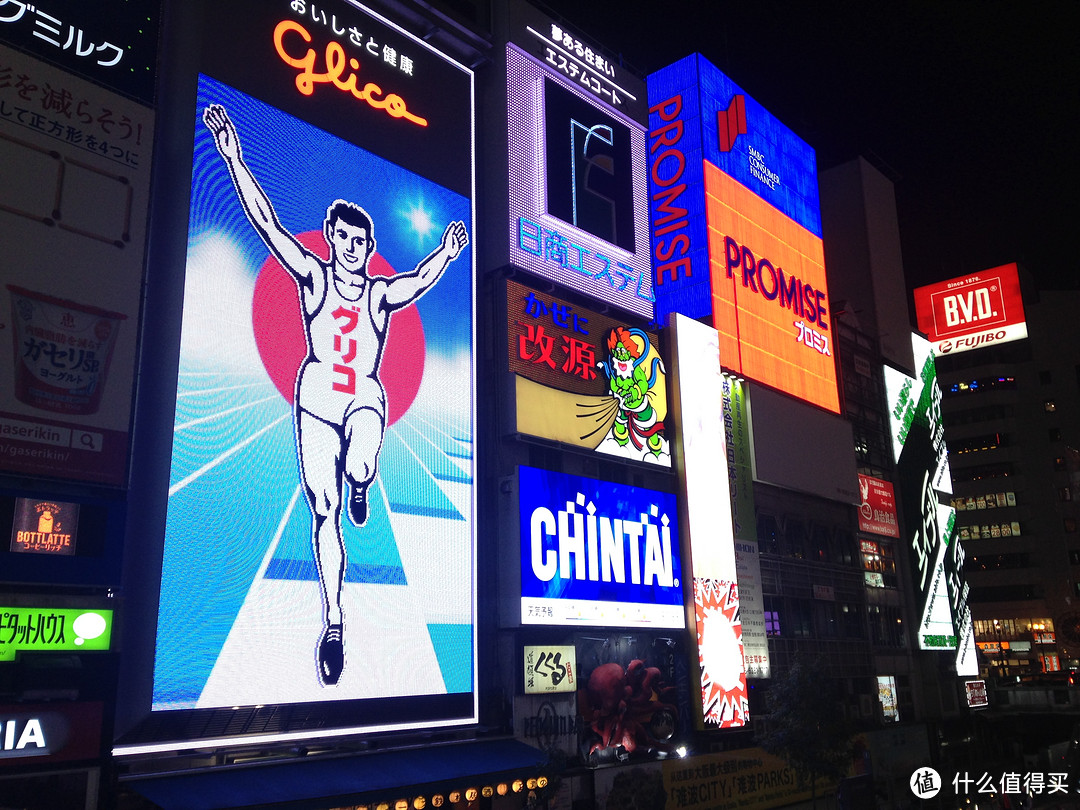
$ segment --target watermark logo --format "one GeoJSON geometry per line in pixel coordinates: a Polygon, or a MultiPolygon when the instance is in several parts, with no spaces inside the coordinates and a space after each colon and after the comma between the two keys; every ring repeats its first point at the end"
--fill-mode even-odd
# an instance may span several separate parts
{"type": "Polygon", "coordinates": [[[941,777],[937,771],[929,767],[923,767],[914,771],[909,781],[910,788],[915,796],[920,799],[927,799],[932,798],[938,794],[942,785],[941,777]]]}

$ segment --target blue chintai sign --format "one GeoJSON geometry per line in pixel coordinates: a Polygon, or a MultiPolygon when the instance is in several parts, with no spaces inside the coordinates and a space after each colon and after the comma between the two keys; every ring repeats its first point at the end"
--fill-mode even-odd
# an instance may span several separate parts
{"type": "Polygon", "coordinates": [[[684,618],[676,502],[673,494],[532,468],[519,467],[522,624],[684,627],[684,618]]]}

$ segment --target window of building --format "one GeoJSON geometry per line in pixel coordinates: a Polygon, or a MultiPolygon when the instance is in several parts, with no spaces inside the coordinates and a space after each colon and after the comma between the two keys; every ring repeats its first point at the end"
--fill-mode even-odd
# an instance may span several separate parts
{"type": "Polygon", "coordinates": [[[1064,456],[1059,456],[1054,458],[1053,463],[1053,469],[1056,471],[1067,471],[1067,465],[1066,460],[1064,456]]]}
{"type": "Polygon", "coordinates": [[[1014,474],[1012,462],[1001,462],[993,464],[984,464],[961,468],[953,468],[953,481],[979,481],[987,479],[1006,478],[1014,474]]]}
{"type": "MultiPolygon", "coordinates": [[[[784,542],[786,549],[782,552],[796,559],[804,560],[808,558],[806,546],[807,534],[806,523],[802,519],[788,516],[785,521],[784,542]]],[[[817,555],[810,555],[809,559],[814,559],[817,555]]]]}
{"type": "Polygon", "coordinates": [[[840,630],[843,637],[848,638],[857,638],[864,639],[866,635],[865,630],[860,619],[861,614],[858,606],[854,604],[845,603],[840,605],[839,616],[841,624],[840,630]]]}
{"type": "Polygon", "coordinates": [[[994,433],[947,442],[950,453],[959,455],[995,449],[1009,444],[1008,438],[1005,434],[994,433]]]}
{"type": "Polygon", "coordinates": [[[779,527],[775,516],[764,512],[758,514],[757,521],[757,533],[760,546],[761,553],[779,554],[779,527]]]}
{"type": "Polygon", "coordinates": [[[1020,523],[1016,521],[1009,522],[998,522],[982,524],[962,525],[957,528],[959,538],[962,542],[1005,537],[1018,537],[1022,535],[1020,523]]]}
{"type": "Polygon", "coordinates": [[[832,562],[834,556],[830,547],[830,531],[828,527],[823,524],[814,522],[811,527],[810,536],[812,559],[821,562],[832,562]]]}
{"type": "Polygon", "coordinates": [[[764,610],[766,636],[780,636],[781,632],[779,611],[773,610],[764,610]]]}
{"type": "Polygon", "coordinates": [[[983,553],[975,554],[968,557],[965,563],[965,571],[986,571],[1015,569],[1029,567],[1030,554],[1019,552],[1017,553],[987,554],[983,553]]]}
{"type": "Polygon", "coordinates": [[[1013,418],[1016,410],[1012,404],[994,404],[983,406],[953,410],[942,415],[942,421],[947,427],[956,425],[998,421],[1005,419],[1013,418]]]}
{"type": "Polygon", "coordinates": [[[866,607],[871,641],[874,645],[898,648],[906,648],[906,638],[902,618],[898,608],[888,606],[870,605],[866,607]]]}
{"type": "Polygon", "coordinates": [[[955,383],[942,391],[944,397],[960,396],[990,390],[1011,390],[1016,388],[1016,382],[1014,377],[1001,376],[971,379],[955,383]]]}
{"type": "Polygon", "coordinates": [[[973,587],[970,591],[969,598],[969,603],[1004,602],[1010,602],[1031,600],[1043,598],[1044,590],[1042,586],[1034,583],[1017,583],[1012,585],[977,587],[973,587]]]}
{"type": "Polygon", "coordinates": [[[800,599],[790,599],[785,605],[789,618],[788,624],[789,634],[798,638],[810,638],[813,634],[813,621],[810,600],[800,599]]]}
{"type": "Polygon", "coordinates": [[[837,607],[835,603],[818,601],[813,604],[814,623],[817,638],[837,638],[840,634],[840,625],[837,618],[837,607]]]}
{"type": "Polygon", "coordinates": [[[1016,506],[1016,494],[1012,491],[1000,491],[974,495],[954,497],[950,499],[950,505],[959,512],[1012,507],[1016,506]]]}
{"type": "Polygon", "coordinates": [[[1056,403],[1052,400],[1045,400],[1043,406],[1045,412],[1051,413],[1056,411],[1056,403]]]}
{"type": "Polygon", "coordinates": [[[888,541],[879,541],[864,539],[860,541],[861,554],[865,584],[870,587],[885,588],[897,588],[897,579],[893,544],[888,541]]]}

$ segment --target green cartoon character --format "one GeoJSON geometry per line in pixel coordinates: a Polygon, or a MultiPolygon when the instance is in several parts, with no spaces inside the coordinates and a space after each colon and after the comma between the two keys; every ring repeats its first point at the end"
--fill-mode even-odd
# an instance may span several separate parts
{"type": "Polygon", "coordinates": [[[610,393],[620,403],[610,433],[619,446],[626,447],[631,444],[638,450],[645,449],[657,458],[667,450],[663,422],[652,405],[658,381],[663,385],[664,371],[662,361],[645,333],[640,330],[617,327],[610,331],[607,342],[610,357],[602,365],[607,375],[610,393]]]}

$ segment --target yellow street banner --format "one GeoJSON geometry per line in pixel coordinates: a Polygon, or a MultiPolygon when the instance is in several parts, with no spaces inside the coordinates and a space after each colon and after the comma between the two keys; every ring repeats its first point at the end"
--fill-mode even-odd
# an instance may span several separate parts
{"type": "MultiPolygon", "coordinates": [[[[795,772],[786,762],[757,747],[721,753],[644,763],[597,771],[595,778],[596,807],[602,810],[619,810],[628,806],[648,807],[658,810],[765,810],[811,799],[809,785],[800,789],[795,772]]],[[[822,780],[816,789],[819,795],[832,791],[835,785],[822,780]]]]}
{"type": "MultiPolygon", "coordinates": [[[[665,810],[740,810],[751,807],[757,810],[782,806],[812,798],[809,786],[800,789],[795,771],[785,761],[758,748],[752,748],[728,752],[664,761],[662,767],[666,799],[665,810]]],[[[822,783],[818,785],[818,794],[832,786],[822,783]]]]}

